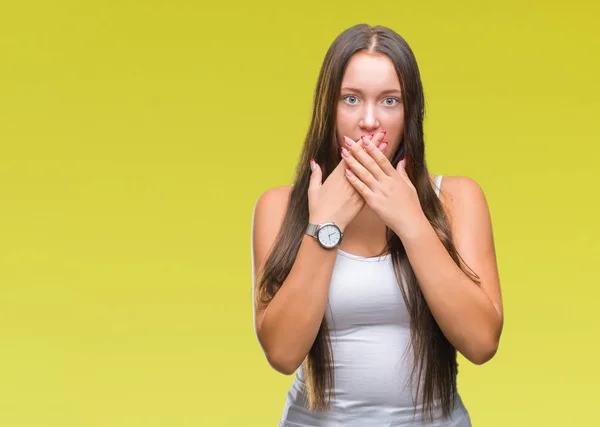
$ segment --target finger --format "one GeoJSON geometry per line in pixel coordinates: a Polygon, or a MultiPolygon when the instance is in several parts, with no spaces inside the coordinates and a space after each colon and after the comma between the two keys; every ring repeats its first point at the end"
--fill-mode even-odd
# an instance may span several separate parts
{"type": "MultiPolygon", "coordinates": [[[[365,146],[364,150],[359,144],[352,144],[351,141],[346,141],[346,146],[355,160],[367,171],[374,177],[376,181],[380,181],[386,177],[386,173],[382,169],[367,150],[369,148],[373,149],[379,152],[380,156],[385,157],[369,140],[363,138],[362,141],[365,146]]],[[[371,186],[371,182],[367,180],[367,176],[362,172],[360,168],[354,167],[353,163],[353,172],[368,185],[371,186]]],[[[350,164],[351,160],[347,159],[348,164],[350,164]]]]}
{"type": "Polygon", "coordinates": [[[365,200],[369,200],[373,194],[372,190],[353,173],[349,168],[345,168],[345,175],[348,180],[351,184],[357,191],[365,200]]]}
{"type": "Polygon", "coordinates": [[[375,145],[383,153],[388,145],[388,141],[384,141],[385,143],[380,142],[385,139],[387,133],[385,130],[376,134],[362,135],[357,142],[345,136],[341,137],[344,141],[348,139],[354,143],[358,144],[365,149],[364,145],[362,141],[363,138],[370,138],[370,143],[375,145]]]}
{"type": "MultiPolygon", "coordinates": [[[[347,147],[342,147],[341,151],[343,159],[351,171],[355,175],[372,190],[376,189],[378,185],[378,181],[350,152],[347,147]]],[[[354,144],[353,146],[355,151],[362,152],[362,155],[369,157],[367,153],[365,153],[363,149],[359,147],[359,144],[354,144]]]]}
{"type": "Polygon", "coordinates": [[[350,141],[348,143],[362,145],[361,138],[365,135],[362,135],[360,139],[359,137],[359,140],[355,141],[350,138],[346,136],[342,136],[342,146],[346,145],[347,143],[346,141],[350,141]]]}
{"type": "Polygon", "coordinates": [[[370,141],[371,143],[375,143],[373,144],[378,147],[385,139],[387,133],[388,132],[384,130],[380,132],[379,132],[372,137],[370,141]]]}
{"type": "MultiPolygon", "coordinates": [[[[382,150],[375,147],[367,141],[365,141],[365,152],[369,157],[369,159],[365,158],[365,166],[370,170],[371,167],[375,169],[379,169],[382,173],[388,176],[392,176],[394,173],[394,168],[387,157],[382,152],[382,150]]],[[[388,146],[388,141],[384,141],[381,145],[388,146]]],[[[374,174],[379,180],[381,178],[374,174]]]]}
{"type": "Polygon", "coordinates": [[[412,182],[408,176],[406,169],[407,161],[407,157],[405,156],[398,164],[396,168],[396,169],[400,175],[405,181],[405,182],[410,184],[412,186],[412,182]]]}
{"type": "Polygon", "coordinates": [[[407,160],[406,155],[397,165],[396,170],[402,174],[407,175],[406,172],[406,162],[407,160]]]}
{"type": "Polygon", "coordinates": [[[410,188],[415,189],[415,187],[412,181],[409,177],[406,171],[407,164],[409,159],[405,156],[398,164],[397,168],[396,168],[399,172],[399,174],[406,183],[410,188]]]}
{"type": "Polygon", "coordinates": [[[368,140],[377,147],[379,147],[385,138],[387,131],[384,130],[375,134],[373,134],[361,135],[361,136],[357,142],[361,144],[362,145],[364,149],[364,143],[361,141],[364,139],[368,140]]]}
{"type": "MultiPolygon", "coordinates": [[[[356,141],[352,140],[357,144],[359,144],[362,148],[363,146],[362,138],[368,138],[369,136],[369,135],[361,135],[361,137],[356,141]]],[[[345,143],[345,138],[344,141],[345,143]]]]}
{"type": "MultiPolygon", "coordinates": [[[[342,136],[343,145],[341,146],[344,146],[348,147],[352,145],[356,145],[364,149],[362,140],[365,136],[365,135],[361,135],[361,137],[356,141],[346,136],[342,136]]],[[[343,160],[346,159],[342,155],[343,160]]],[[[369,137],[369,135],[366,135],[366,137],[369,137]]],[[[342,147],[340,147],[340,152],[341,150],[342,147]]]]}
{"type": "Polygon", "coordinates": [[[322,184],[322,172],[320,167],[313,158],[310,162],[311,172],[310,178],[308,191],[312,191],[316,190],[320,188],[322,184]]]}

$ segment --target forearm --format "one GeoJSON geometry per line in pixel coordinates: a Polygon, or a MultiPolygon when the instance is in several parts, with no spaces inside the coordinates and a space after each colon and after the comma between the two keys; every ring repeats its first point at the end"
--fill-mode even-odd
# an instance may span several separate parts
{"type": "Polygon", "coordinates": [[[401,234],[397,232],[402,241],[424,297],[438,325],[451,344],[468,359],[474,363],[480,364],[490,359],[496,351],[502,327],[501,318],[492,301],[485,292],[464,273],[451,257],[425,216],[408,232],[401,234]]]}
{"type": "Polygon", "coordinates": [[[315,239],[309,236],[304,236],[294,264],[288,276],[268,306],[264,314],[258,334],[261,343],[269,361],[274,368],[283,373],[289,374],[293,373],[305,358],[313,344],[320,327],[325,311],[337,249],[328,250],[321,247],[315,239]]]}

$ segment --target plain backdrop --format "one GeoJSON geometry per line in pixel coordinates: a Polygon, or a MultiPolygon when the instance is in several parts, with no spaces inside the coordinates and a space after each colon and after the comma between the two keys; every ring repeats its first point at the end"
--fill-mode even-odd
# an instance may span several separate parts
{"type": "Polygon", "coordinates": [[[505,329],[496,358],[481,367],[459,358],[459,390],[476,426],[597,426],[598,369],[598,177],[600,90],[598,3],[587,1],[380,1],[227,2],[157,1],[59,1],[3,2],[0,13],[0,427],[276,426],[292,379],[270,369],[256,340],[252,324],[250,234],[253,204],[267,188],[290,184],[310,117],[316,79],[326,50],[340,32],[360,22],[391,27],[407,40],[418,59],[426,95],[425,135],[428,166],[433,174],[470,176],[483,186],[491,210],[505,309],[505,329]]]}

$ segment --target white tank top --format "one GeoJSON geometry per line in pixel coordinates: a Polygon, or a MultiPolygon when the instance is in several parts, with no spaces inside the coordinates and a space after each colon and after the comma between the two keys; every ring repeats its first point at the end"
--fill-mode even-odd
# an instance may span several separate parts
{"type": "MultiPolygon", "coordinates": [[[[435,413],[438,419],[432,424],[425,424],[419,411],[422,407],[422,401],[408,382],[412,366],[412,353],[409,346],[410,334],[410,318],[394,273],[390,254],[377,257],[362,257],[338,250],[330,285],[327,309],[325,315],[329,327],[335,373],[335,398],[330,411],[314,413],[307,411],[303,365],[295,374],[293,383],[287,394],[279,427],[397,427],[429,425],[467,427],[471,426],[469,415],[458,394],[451,419],[441,419],[441,409],[437,407],[435,413]]],[[[438,197],[442,176],[438,176],[435,183],[438,197]]]]}

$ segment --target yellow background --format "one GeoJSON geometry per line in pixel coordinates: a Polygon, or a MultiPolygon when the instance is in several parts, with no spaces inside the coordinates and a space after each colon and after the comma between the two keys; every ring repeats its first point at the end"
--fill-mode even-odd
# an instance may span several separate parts
{"type": "Polygon", "coordinates": [[[600,112],[598,3],[590,1],[406,1],[268,2],[115,1],[2,2],[0,19],[0,427],[143,426],[276,426],[291,379],[269,368],[255,338],[252,322],[250,236],[252,209],[261,191],[290,183],[307,126],[318,71],[328,46],[341,31],[359,22],[389,26],[407,39],[420,65],[427,101],[426,138],[428,163],[433,174],[472,176],[484,187],[492,214],[507,319],[499,352],[490,363],[477,367],[460,358],[459,390],[476,426],[599,426],[598,310],[598,116],[600,112]]]}

